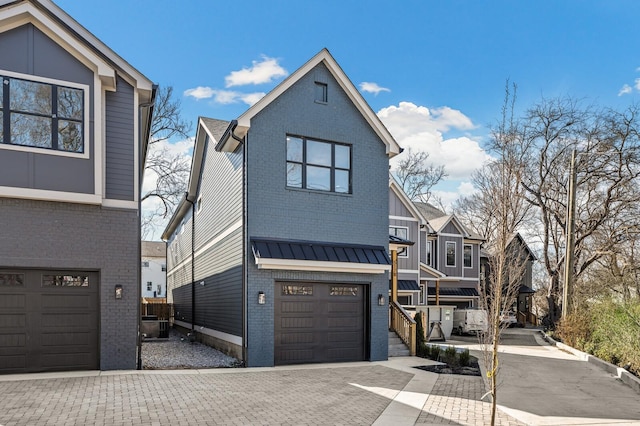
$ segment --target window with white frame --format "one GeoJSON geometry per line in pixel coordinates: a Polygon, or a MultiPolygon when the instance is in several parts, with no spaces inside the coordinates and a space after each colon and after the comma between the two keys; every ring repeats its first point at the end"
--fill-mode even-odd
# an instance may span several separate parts
{"type": "Polygon", "coordinates": [[[425,303],[425,296],[426,288],[425,284],[420,284],[419,287],[420,287],[419,302],[420,305],[424,305],[425,303]]]}
{"type": "Polygon", "coordinates": [[[466,243],[463,247],[463,263],[465,268],[472,268],[472,246],[466,243]]]}
{"type": "Polygon", "coordinates": [[[450,242],[450,241],[445,243],[446,255],[446,261],[445,265],[448,267],[455,267],[456,265],[456,243],[454,242],[450,242]]]}
{"type": "Polygon", "coordinates": [[[166,272],[167,269],[166,264],[162,264],[161,266],[161,270],[162,272],[166,272]]]}
{"type": "MultiPolygon", "coordinates": [[[[390,226],[389,229],[389,234],[403,239],[408,241],[408,227],[390,226]]],[[[408,257],[408,247],[403,247],[398,249],[397,253],[398,257],[402,257],[404,258],[408,257]]]]}
{"type": "Polygon", "coordinates": [[[7,75],[0,70],[0,140],[0,144],[23,146],[75,153],[84,153],[85,149],[84,130],[86,124],[85,89],[78,87],[70,87],[63,84],[55,84],[45,79],[39,81],[7,75]]]}
{"type": "Polygon", "coordinates": [[[162,288],[161,284],[158,284],[157,287],[157,294],[159,297],[162,293],[162,288]]]}
{"type": "Polygon", "coordinates": [[[286,150],[287,154],[286,171],[287,179],[286,186],[290,188],[299,188],[347,194],[351,193],[351,146],[332,142],[321,141],[288,135],[286,139],[286,150]]]}
{"type": "Polygon", "coordinates": [[[426,243],[426,251],[425,255],[426,265],[433,267],[432,259],[433,257],[432,252],[433,254],[433,241],[429,240],[426,243]]]}
{"type": "Polygon", "coordinates": [[[142,261],[141,264],[142,267],[149,267],[150,265],[149,261],[142,261]]]}
{"type": "Polygon", "coordinates": [[[153,287],[153,283],[150,281],[148,281],[147,284],[147,291],[152,291],[153,287]]]}

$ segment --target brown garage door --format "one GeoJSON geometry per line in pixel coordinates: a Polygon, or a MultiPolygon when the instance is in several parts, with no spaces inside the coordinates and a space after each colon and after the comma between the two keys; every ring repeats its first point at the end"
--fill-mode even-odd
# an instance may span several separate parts
{"type": "Polygon", "coordinates": [[[0,373],[16,373],[99,369],[98,330],[98,276],[97,272],[0,270],[0,373]]]}
{"type": "Polygon", "coordinates": [[[306,363],[360,361],[365,359],[366,326],[365,313],[365,286],[349,284],[303,283],[277,282],[275,294],[275,336],[274,361],[276,365],[306,363]]]}

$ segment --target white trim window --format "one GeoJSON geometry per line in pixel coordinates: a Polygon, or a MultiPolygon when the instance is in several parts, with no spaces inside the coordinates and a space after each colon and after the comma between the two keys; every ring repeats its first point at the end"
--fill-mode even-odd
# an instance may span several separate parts
{"type": "Polygon", "coordinates": [[[427,240],[426,244],[425,255],[426,265],[430,266],[428,267],[433,267],[433,241],[431,240],[427,240]]]}
{"type": "Polygon", "coordinates": [[[286,169],[286,187],[291,188],[297,188],[346,194],[351,194],[351,145],[315,140],[289,135],[286,138],[286,150],[287,154],[286,169]]]}
{"type": "Polygon", "coordinates": [[[464,244],[463,249],[463,264],[464,268],[471,268],[473,267],[472,256],[472,245],[468,244],[464,244]]]}
{"type": "Polygon", "coordinates": [[[445,244],[445,252],[446,256],[445,261],[445,266],[450,267],[455,267],[456,265],[456,242],[448,241],[445,244]]]}
{"type": "MultiPolygon", "coordinates": [[[[408,227],[398,226],[389,226],[389,234],[403,239],[408,241],[408,227]]],[[[404,258],[408,258],[408,247],[403,247],[398,249],[397,254],[398,252],[398,257],[404,258]]]]}
{"type": "Polygon", "coordinates": [[[16,148],[21,147],[27,150],[34,148],[66,153],[85,154],[88,117],[87,99],[89,86],[0,71],[0,146],[16,148]]]}

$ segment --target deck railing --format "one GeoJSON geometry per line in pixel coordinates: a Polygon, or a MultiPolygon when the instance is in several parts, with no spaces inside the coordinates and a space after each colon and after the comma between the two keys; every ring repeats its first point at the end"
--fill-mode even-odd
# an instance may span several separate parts
{"type": "Polygon", "coordinates": [[[406,344],[410,351],[410,356],[415,356],[416,352],[416,322],[404,308],[396,301],[390,301],[390,320],[391,324],[390,326],[391,330],[395,331],[402,341],[406,344]]]}

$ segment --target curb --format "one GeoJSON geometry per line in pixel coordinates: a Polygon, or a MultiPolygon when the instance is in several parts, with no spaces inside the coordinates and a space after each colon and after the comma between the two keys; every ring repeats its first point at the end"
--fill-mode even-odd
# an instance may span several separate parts
{"type": "Polygon", "coordinates": [[[581,360],[589,363],[617,377],[618,378],[637,392],[640,393],[640,379],[625,369],[612,364],[587,353],[578,350],[560,342],[556,341],[545,333],[543,330],[539,330],[544,340],[550,344],[568,352],[576,356],[581,360]]]}

